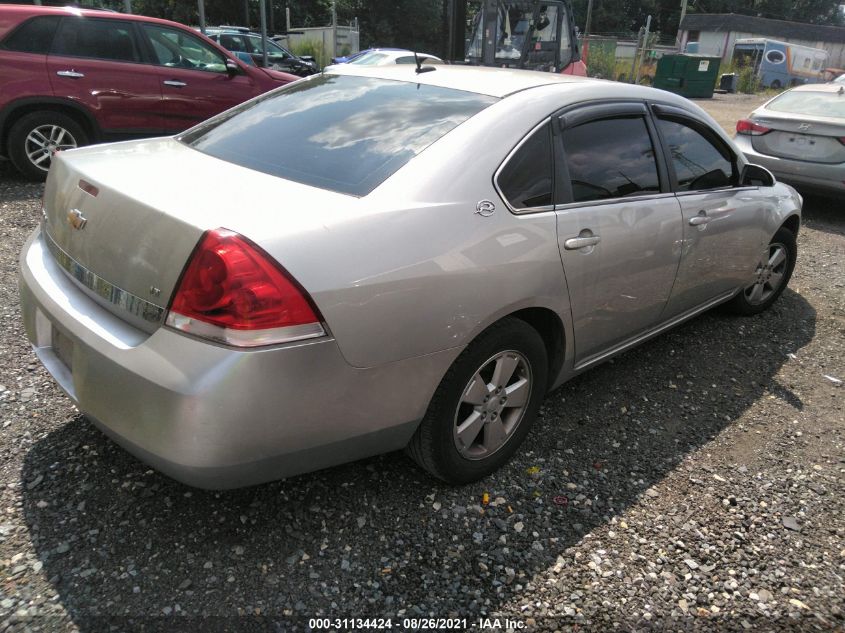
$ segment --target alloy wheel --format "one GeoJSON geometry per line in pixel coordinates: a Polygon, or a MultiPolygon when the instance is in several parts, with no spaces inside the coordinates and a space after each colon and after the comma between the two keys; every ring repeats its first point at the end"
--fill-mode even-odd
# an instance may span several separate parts
{"type": "Polygon", "coordinates": [[[77,148],[78,144],[73,135],[66,129],[58,125],[47,124],[39,126],[31,130],[25,140],[25,153],[34,166],[46,172],[49,168],[53,154],[57,151],[77,148]]]}
{"type": "Polygon", "coordinates": [[[454,419],[453,437],[456,449],[465,459],[476,460],[487,458],[505,445],[522,420],[529,402],[533,385],[530,365],[524,355],[514,351],[503,351],[491,357],[475,372],[463,391],[454,419]]]}
{"type": "Polygon", "coordinates": [[[763,254],[756,268],[754,282],[745,289],[744,293],[749,305],[759,305],[764,303],[778,291],[784,282],[789,258],[787,247],[780,243],[771,243],[763,254]]]}

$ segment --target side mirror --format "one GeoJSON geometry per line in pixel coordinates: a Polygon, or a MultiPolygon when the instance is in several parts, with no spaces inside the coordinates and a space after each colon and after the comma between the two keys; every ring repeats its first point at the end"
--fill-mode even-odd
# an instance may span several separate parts
{"type": "Polygon", "coordinates": [[[740,186],[772,187],[776,182],[776,179],[769,170],[761,166],[753,164],[746,164],[741,173],[740,178],[740,186]]]}
{"type": "Polygon", "coordinates": [[[231,59],[226,59],[226,69],[227,73],[231,76],[236,75],[240,73],[240,67],[235,61],[231,59]]]}

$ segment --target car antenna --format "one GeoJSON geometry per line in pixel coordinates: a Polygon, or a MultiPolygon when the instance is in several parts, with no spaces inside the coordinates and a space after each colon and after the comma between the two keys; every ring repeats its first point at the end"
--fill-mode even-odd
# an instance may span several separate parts
{"type": "Polygon", "coordinates": [[[435,71],[436,67],[430,66],[422,67],[422,61],[418,55],[416,51],[414,53],[414,57],[416,65],[416,70],[414,71],[418,74],[435,71]]]}

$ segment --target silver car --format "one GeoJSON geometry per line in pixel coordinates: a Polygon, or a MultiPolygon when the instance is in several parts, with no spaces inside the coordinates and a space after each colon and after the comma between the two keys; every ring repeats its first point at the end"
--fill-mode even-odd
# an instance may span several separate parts
{"type": "Polygon", "coordinates": [[[523,442],[545,394],[578,373],[722,302],[747,315],[769,308],[785,288],[795,262],[802,199],[765,170],[750,164],[708,115],[684,98],[650,88],[528,71],[443,66],[419,75],[413,65],[364,69],[346,65],[257,98],[173,138],[127,142],[63,152],[53,161],[44,194],[43,220],[22,249],[19,285],[26,331],[39,358],[87,418],[132,453],[178,480],[200,487],[226,488],[253,484],[402,448],[423,467],[442,480],[458,483],[479,479],[504,464],[523,442]]]}
{"type": "Polygon", "coordinates": [[[749,117],[738,122],[735,142],[749,160],[767,168],[780,179],[806,191],[836,196],[845,196],[845,86],[841,83],[803,85],[782,93],[751,113],[749,117]]]}

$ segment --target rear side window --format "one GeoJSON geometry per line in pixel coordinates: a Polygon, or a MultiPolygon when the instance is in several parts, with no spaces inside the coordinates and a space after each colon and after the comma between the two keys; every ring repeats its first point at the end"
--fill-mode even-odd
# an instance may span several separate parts
{"type": "Polygon", "coordinates": [[[497,100],[493,97],[457,90],[406,82],[329,74],[295,82],[247,103],[184,134],[180,140],[201,152],[261,172],[313,186],[358,196],[365,195],[427,147],[472,116],[497,100]]]}
{"type": "Polygon", "coordinates": [[[727,187],[732,186],[736,181],[732,157],[727,149],[715,144],[707,137],[692,127],[680,121],[660,118],[658,123],[665,145],[669,151],[677,180],[677,191],[693,191],[727,187]]]}
{"type": "Polygon", "coordinates": [[[564,130],[563,139],[572,192],[573,202],[589,201],[652,194],[660,191],[659,179],[654,150],[646,124],[642,117],[595,120],[564,130]]]}
{"type": "Polygon", "coordinates": [[[4,40],[0,48],[18,52],[42,54],[47,54],[50,49],[60,18],[59,16],[44,16],[31,19],[23,24],[4,40]]]}
{"type": "Polygon", "coordinates": [[[496,182],[504,198],[516,210],[550,206],[553,202],[552,196],[553,168],[552,147],[550,135],[550,125],[547,123],[530,135],[517,149],[498,174],[496,182]]]}
{"type": "Polygon", "coordinates": [[[141,61],[131,24],[116,20],[99,20],[87,18],[65,18],[54,41],[51,54],[58,55],[117,61],[134,62],[141,61]]]}

